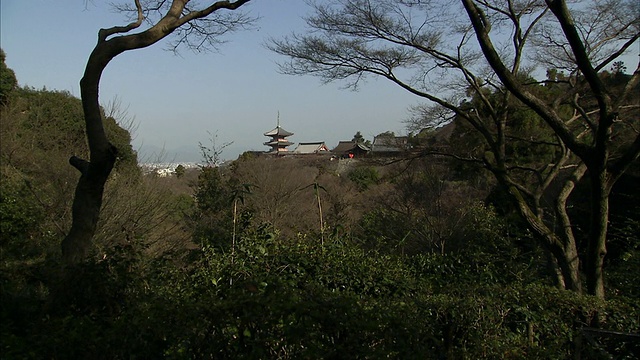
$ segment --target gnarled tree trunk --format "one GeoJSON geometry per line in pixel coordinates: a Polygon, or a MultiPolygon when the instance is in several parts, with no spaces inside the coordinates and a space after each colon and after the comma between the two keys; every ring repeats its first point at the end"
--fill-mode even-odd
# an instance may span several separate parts
{"type": "Polygon", "coordinates": [[[579,261],[578,253],[576,244],[572,234],[566,238],[562,239],[544,223],[542,219],[532,212],[526,201],[515,186],[511,186],[502,179],[501,183],[506,184],[509,195],[517,206],[519,214],[526,222],[529,229],[533,232],[534,236],[541,240],[545,247],[553,256],[556,260],[563,279],[565,289],[574,291],[580,293],[582,289],[580,278],[579,261]]]}
{"type": "MultiPolygon", "coordinates": [[[[235,10],[251,0],[223,1],[216,1],[209,6],[200,10],[189,11],[185,9],[188,0],[173,0],[167,8],[166,14],[155,24],[145,31],[135,34],[126,34],[142,25],[143,9],[139,0],[135,0],[138,20],[126,26],[120,26],[99,30],[98,41],[89,58],[80,85],[90,157],[89,161],[73,157],[69,161],[81,174],[75,193],[72,211],[72,227],[62,242],[63,261],[68,265],[78,264],[89,256],[92,246],[92,241],[101,210],[104,186],[114,166],[117,156],[117,150],[109,141],[105,133],[99,103],[99,86],[102,73],[111,60],[125,51],[147,47],[157,42],[187,23],[206,17],[221,9],[235,10]]],[[[230,21],[225,26],[223,20],[215,25],[231,30],[234,26],[242,26],[243,22],[230,21]]],[[[198,34],[205,37],[214,36],[225,31],[213,31],[210,34],[198,34]]],[[[158,9],[163,8],[165,1],[157,3],[158,9]]]]}
{"type": "MultiPolygon", "coordinates": [[[[612,100],[609,91],[598,74],[598,70],[616,56],[604,60],[602,64],[595,66],[589,56],[565,1],[561,0],[545,0],[546,4],[556,18],[569,45],[577,66],[588,86],[588,90],[597,102],[597,115],[594,120],[584,119],[592,124],[591,133],[593,139],[592,143],[582,141],[580,136],[572,133],[555,108],[545,103],[524,88],[504,65],[489,36],[490,27],[484,14],[478,5],[473,0],[462,0],[485,58],[505,86],[510,91],[521,101],[532,109],[550,126],[562,141],[585,165],[591,181],[590,217],[591,227],[587,240],[587,253],[584,266],[588,293],[603,299],[605,295],[603,265],[606,254],[606,242],[609,207],[608,199],[611,188],[619,177],[640,154],[640,134],[620,158],[610,159],[612,126],[620,110],[620,106],[640,79],[640,64],[626,85],[624,91],[616,101],[612,100]]],[[[622,51],[639,39],[640,34],[636,34],[621,47],[622,51]]],[[[588,113],[582,117],[589,118],[588,113]]]]}

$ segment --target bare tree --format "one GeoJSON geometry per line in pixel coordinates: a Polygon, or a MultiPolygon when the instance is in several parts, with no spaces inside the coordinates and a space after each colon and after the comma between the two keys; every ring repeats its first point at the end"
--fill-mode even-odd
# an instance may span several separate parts
{"type": "Polygon", "coordinates": [[[466,154],[446,154],[485,166],[507,191],[529,228],[554,256],[561,272],[560,285],[581,293],[580,266],[575,232],[567,208],[567,201],[577,182],[588,174],[591,190],[591,225],[584,267],[588,293],[604,298],[603,261],[605,255],[608,214],[608,197],[613,185],[640,153],[638,103],[633,101],[640,77],[640,67],[617,87],[604,80],[600,72],[622,56],[640,37],[637,2],[620,0],[574,2],[571,9],[564,0],[461,0],[459,4],[436,0],[335,0],[313,3],[315,13],[306,20],[311,30],[307,35],[295,34],[288,38],[270,41],[270,49],[291,58],[280,66],[284,73],[298,75],[313,74],[325,81],[346,80],[348,88],[356,89],[368,74],[385,78],[428,102],[418,112],[441,124],[457,119],[466,122],[482,139],[482,151],[466,154]],[[545,131],[523,138],[514,125],[514,114],[521,107],[534,113],[526,119],[539,119],[545,131]],[[551,148],[549,160],[525,163],[511,153],[516,143],[522,146],[551,148]],[[548,68],[568,72],[547,81],[559,89],[552,97],[534,77],[535,66],[541,64],[548,68]],[[561,189],[553,193],[553,204],[544,203],[552,189],[561,189]]]}
{"type": "Polygon", "coordinates": [[[105,133],[98,95],[102,72],[113,58],[126,51],[148,47],[172,34],[177,36],[171,48],[176,49],[182,45],[200,51],[219,42],[218,36],[246,25],[252,20],[244,15],[225,12],[223,10],[236,10],[251,0],[215,1],[201,7],[186,0],[160,1],[147,1],[135,0],[135,7],[122,6],[117,9],[125,11],[132,10],[135,14],[135,20],[128,25],[99,30],[97,43],[90,55],[80,85],[90,155],[87,161],[74,156],[70,160],[71,165],[80,171],[81,175],[76,188],[72,207],[73,221],[69,232],[62,242],[62,250],[65,263],[72,264],[80,262],[88,256],[100,213],[103,198],[104,186],[118,155],[118,151],[109,141],[105,133]],[[143,23],[146,18],[149,23],[148,29],[134,33],[143,23]]]}

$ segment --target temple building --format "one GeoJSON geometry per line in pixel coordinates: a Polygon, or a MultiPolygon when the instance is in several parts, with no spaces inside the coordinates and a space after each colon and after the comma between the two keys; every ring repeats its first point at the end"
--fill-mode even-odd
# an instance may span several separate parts
{"type": "Polygon", "coordinates": [[[361,157],[367,155],[371,150],[366,146],[364,144],[353,141],[339,141],[338,145],[334,149],[330,151],[337,156],[346,158],[361,157]]]}
{"type": "Polygon", "coordinates": [[[294,143],[287,140],[286,138],[295,134],[287,131],[280,127],[279,120],[279,115],[278,120],[277,127],[263,134],[272,138],[268,141],[263,144],[271,147],[267,154],[276,154],[287,153],[290,151],[286,148],[294,143]]]}
{"type": "Polygon", "coordinates": [[[381,134],[374,137],[371,149],[371,155],[390,156],[398,156],[403,153],[410,149],[410,145],[407,136],[395,136],[392,134],[381,134]]]}
{"type": "Polygon", "coordinates": [[[296,148],[292,153],[299,154],[325,154],[330,152],[328,148],[324,142],[300,142],[296,148]]]}

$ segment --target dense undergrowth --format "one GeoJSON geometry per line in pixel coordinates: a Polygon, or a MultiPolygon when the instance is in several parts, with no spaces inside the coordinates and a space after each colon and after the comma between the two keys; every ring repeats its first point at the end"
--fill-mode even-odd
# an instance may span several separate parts
{"type": "MultiPolygon", "coordinates": [[[[176,266],[171,260],[161,259],[143,265],[134,248],[123,247],[108,258],[86,264],[76,270],[72,291],[67,291],[64,303],[53,304],[46,287],[35,288],[26,284],[20,289],[8,289],[4,277],[2,325],[3,358],[145,358],[348,359],[395,358],[399,359],[570,358],[579,350],[588,358],[599,358],[596,349],[579,345],[580,329],[589,324],[596,312],[607,314],[602,327],[620,331],[638,331],[640,311],[637,299],[617,298],[604,302],[591,297],[557,289],[527,277],[526,270],[508,260],[509,255],[489,246],[484,254],[494,260],[478,259],[477,254],[395,256],[362,249],[341,239],[329,239],[324,246],[313,238],[286,240],[262,229],[247,237],[243,237],[233,253],[223,253],[212,247],[194,250],[189,265],[176,266]]],[[[627,351],[631,359],[634,344],[618,343],[610,351],[627,351]]]]}

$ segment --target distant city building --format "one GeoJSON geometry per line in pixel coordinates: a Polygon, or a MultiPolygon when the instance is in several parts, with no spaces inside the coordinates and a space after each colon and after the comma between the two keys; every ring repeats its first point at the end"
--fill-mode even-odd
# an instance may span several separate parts
{"type": "Polygon", "coordinates": [[[324,142],[300,142],[296,148],[293,152],[295,154],[325,154],[330,152],[330,151],[324,142]]]}
{"type": "Polygon", "coordinates": [[[281,128],[279,122],[279,115],[278,118],[277,127],[263,134],[272,138],[268,141],[263,144],[272,148],[267,152],[270,154],[276,154],[287,153],[290,151],[286,148],[294,143],[287,140],[286,138],[295,134],[281,128]]]}
{"type": "Polygon", "coordinates": [[[154,174],[159,177],[166,177],[171,176],[177,174],[175,169],[179,166],[186,170],[191,169],[195,169],[201,167],[202,165],[197,163],[191,162],[184,162],[180,163],[146,163],[140,164],[141,169],[145,175],[154,174]]]}

